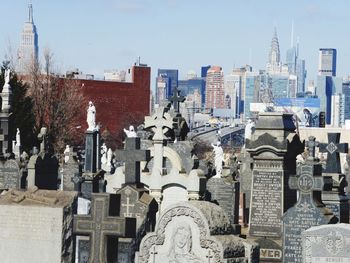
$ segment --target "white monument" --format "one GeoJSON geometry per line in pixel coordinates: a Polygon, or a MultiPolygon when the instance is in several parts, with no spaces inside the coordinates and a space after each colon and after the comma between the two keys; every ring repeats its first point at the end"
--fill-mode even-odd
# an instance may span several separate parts
{"type": "Polygon", "coordinates": [[[247,139],[251,140],[252,135],[254,130],[255,124],[252,120],[248,120],[248,121],[245,128],[245,140],[247,139]]]}
{"type": "Polygon", "coordinates": [[[224,159],[224,155],[223,150],[221,146],[221,144],[219,141],[215,144],[211,144],[212,148],[213,146],[213,151],[215,155],[215,163],[214,163],[216,171],[216,175],[213,177],[218,178],[220,178],[222,174],[222,164],[224,159]]]}
{"type": "Polygon", "coordinates": [[[136,133],[133,125],[130,125],[129,128],[129,130],[128,130],[124,128],[124,131],[127,136],[127,137],[131,138],[129,137],[137,137],[137,134],[136,133]]]}
{"type": "Polygon", "coordinates": [[[89,105],[87,111],[87,121],[88,127],[87,131],[95,131],[96,129],[96,109],[94,105],[91,101],[89,101],[89,105]]]}
{"type": "Polygon", "coordinates": [[[69,159],[70,147],[69,145],[66,145],[66,147],[64,151],[64,162],[67,163],[68,163],[69,159]]]}
{"type": "Polygon", "coordinates": [[[16,138],[16,142],[15,146],[19,146],[17,147],[21,146],[20,133],[19,127],[18,129],[17,127],[16,138]]]}

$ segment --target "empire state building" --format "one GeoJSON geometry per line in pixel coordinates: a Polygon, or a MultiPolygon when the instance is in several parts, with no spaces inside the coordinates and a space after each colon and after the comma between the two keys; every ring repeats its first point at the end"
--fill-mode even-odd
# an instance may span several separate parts
{"type": "Polygon", "coordinates": [[[28,20],[24,24],[21,36],[20,45],[18,51],[18,63],[17,72],[22,74],[28,72],[29,68],[38,62],[38,36],[36,27],[33,20],[33,10],[31,2],[28,6],[28,20]]]}

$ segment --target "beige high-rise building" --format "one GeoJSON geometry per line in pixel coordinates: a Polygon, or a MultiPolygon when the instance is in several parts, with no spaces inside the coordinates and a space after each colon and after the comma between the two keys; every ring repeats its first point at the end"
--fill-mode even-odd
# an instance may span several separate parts
{"type": "Polygon", "coordinates": [[[38,54],[39,50],[38,43],[38,36],[36,27],[34,23],[33,16],[33,10],[31,2],[28,6],[28,20],[24,23],[23,30],[21,35],[20,46],[18,50],[18,58],[17,73],[24,73],[28,72],[30,66],[34,63],[38,63],[38,54]]]}
{"type": "Polygon", "coordinates": [[[206,108],[210,109],[217,108],[225,108],[225,100],[224,81],[224,77],[222,69],[220,66],[213,66],[207,71],[206,84],[206,108]]]}

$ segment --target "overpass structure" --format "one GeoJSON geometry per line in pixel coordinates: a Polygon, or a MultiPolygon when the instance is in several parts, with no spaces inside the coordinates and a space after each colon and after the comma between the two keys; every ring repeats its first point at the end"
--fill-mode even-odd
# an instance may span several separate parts
{"type": "Polygon", "coordinates": [[[220,129],[218,128],[205,127],[200,129],[195,132],[191,132],[189,135],[190,140],[199,139],[209,145],[216,142],[220,140],[222,145],[227,146],[235,147],[239,147],[243,146],[244,142],[244,133],[245,129],[244,126],[232,127],[227,126],[220,129]]]}

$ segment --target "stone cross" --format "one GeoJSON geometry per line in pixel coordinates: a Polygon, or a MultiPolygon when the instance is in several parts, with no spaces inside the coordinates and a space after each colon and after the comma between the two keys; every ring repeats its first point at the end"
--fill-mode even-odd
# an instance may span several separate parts
{"type": "Polygon", "coordinates": [[[186,98],[184,96],[180,96],[180,92],[182,92],[175,87],[173,90],[173,96],[168,99],[174,106],[175,112],[179,112],[179,108],[180,102],[184,102],[186,98]]]}
{"type": "Polygon", "coordinates": [[[156,256],[158,253],[156,250],[155,246],[153,246],[151,252],[150,253],[152,257],[152,263],[155,263],[156,261],[155,262],[156,256]]]}
{"type": "Polygon", "coordinates": [[[78,235],[90,235],[90,250],[89,263],[107,263],[107,236],[116,237],[135,237],[136,227],[136,218],[125,218],[113,216],[109,216],[110,206],[110,198],[116,197],[116,195],[100,194],[92,194],[91,211],[91,215],[75,215],[73,223],[73,232],[78,235]]]}
{"type": "Polygon", "coordinates": [[[40,153],[44,153],[46,150],[46,141],[47,129],[46,127],[42,127],[38,136],[38,138],[40,142],[40,153]]]}
{"type": "Polygon", "coordinates": [[[85,180],[85,178],[84,177],[79,174],[81,173],[75,173],[73,177],[72,176],[71,180],[74,184],[74,190],[80,193],[81,191],[81,185],[85,180]]]}
{"type": "Polygon", "coordinates": [[[126,198],[127,200],[126,204],[122,204],[123,207],[126,207],[126,213],[124,213],[125,218],[126,217],[128,217],[133,216],[131,215],[133,214],[129,213],[129,209],[130,207],[134,207],[135,206],[134,204],[130,204],[130,200],[128,195],[126,198]]]}
{"type": "Polygon", "coordinates": [[[173,120],[169,113],[165,112],[165,108],[164,107],[161,107],[157,108],[155,113],[151,116],[146,116],[145,119],[145,128],[152,128],[153,132],[155,133],[153,137],[153,140],[163,140],[164,138],[164,133],[166,133],[168,129],[172,129],[173,127],[173,120]]]}
{"type": "Polygon", "coordinates": [[[339,153],[348,153],[348,143],[343,143],[341,144],[339,143],[340,139],[340,133],[328,133],[328,143],[320,143],[319,148],[320,152],[327,152],[327,159],[326,168],[324,172],[329,173],[341,173],[341,167],[339,153]]]}
{"type": "Polygon", "coordinates": [[[306,144],[306,148],[307,148],[309,153],[309,157],[310,159],[314,159],[316,155],[315,150],[316,152],[316,147],[320,144],[315,140],[317,139],[313,136],[310,136],[309,139],[306,144]]]}
{"type": "Polygon", "coordinates": [[[214,256],[213,254],[212,254],[210,249],[208,249],[208,255],[207,253],[206,258],[209,260],[206,262],[210,263],[211,261],[212,258],[213,260],[214,256]]]}
{"type": "Polygon", "coordinates": [[[150,161],[150,150],[140,150],[140,138],[136,137],[127,137],[125,140],[125,150],[119,150],[115,151],[116,159],[120,160],[125,162],[125,184],[131,184],[140,183],[140,161],[150,161]]]}
{"type": "Polygon", "coordinates": [[[313,176],[314,170],[314,166],[311,164],[303,164],[300,169],[300,176],[294,176],[290,177],[289,181],[289,185],[290,189],[297,190],[298,194],[298,200],[297,204],[300,205],[296,207],[303,213],[308,213],[314,209],[313,203],[314,205],[313,191],[322,191],[324,186],[324,180],[322,176],[313,176]]]}

